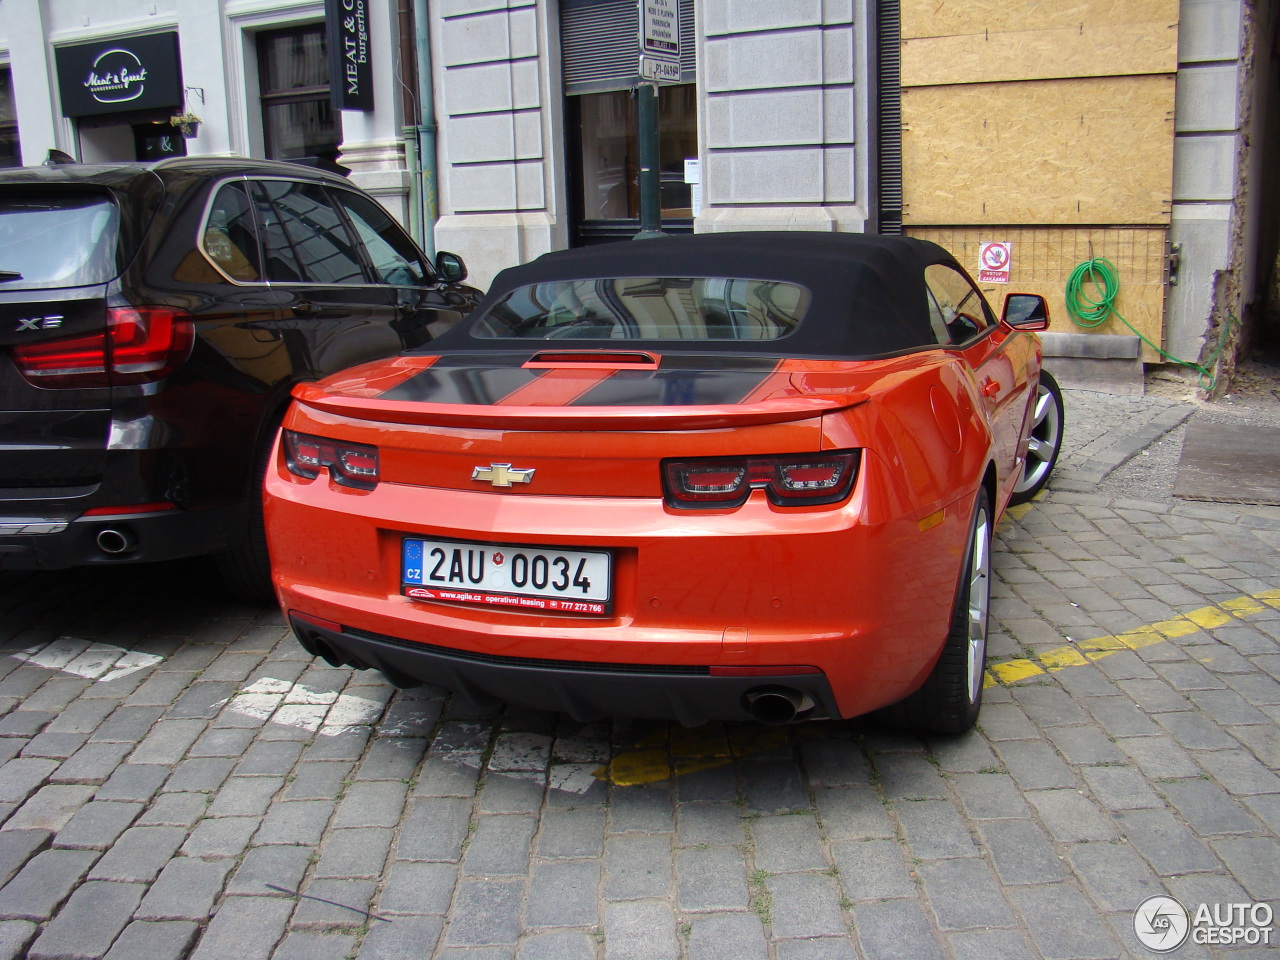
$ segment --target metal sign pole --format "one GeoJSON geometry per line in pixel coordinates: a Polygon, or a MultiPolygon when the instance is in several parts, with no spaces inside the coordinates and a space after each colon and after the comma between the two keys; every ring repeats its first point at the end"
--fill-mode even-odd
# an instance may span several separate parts
{"type": "Polygon", "coordinates": [[[661,168],[658,98],[658,82],[680,82],[680,50],[678,20],[679,7],[678,0],[638,0],[639,35],[638,40],[639,56],[638,71],[641,81],[635,89],[637,104],[637,133],[639,165],[640,230],[634,239],[646,239],[664,236],[661,226],[661,168]]]}
{"type": "Polygon", "coordinates": [[[660,174],[660,144],[658,124],[658,91],[656,83],[640,83],[636,89],[637,105],[637,132],[639,163],[639,198],[640,230],[634,239],[648,239],[664,236],[661,225],[660,174]]]}

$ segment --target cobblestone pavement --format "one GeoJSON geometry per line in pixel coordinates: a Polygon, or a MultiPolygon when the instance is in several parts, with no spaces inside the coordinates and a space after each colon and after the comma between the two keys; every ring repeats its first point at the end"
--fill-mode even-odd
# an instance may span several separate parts
{"type": "MultiPolygon", "coordinates": [[[[478,712],[431,689],[396,692],[374,675],[331,668],[304,655],[274,610],[239,604],[220,595],[206,563],[54,575],[0,574],[0,957],[218,960],[364,958],[784,960],[1151,957],[1133,935],[1133,911],[1148,896],[1166,892],[1189,906],[1267,901],[1280,910],[1280,522],[1201,506],[1104,499],[1090,484],[1180,422],[1185,405],[1071,393],[1061,485],[999,530],[990,682],[978,732],[959,738],[917,738],[861,721],[773,729],[744,724],[695,729],[623,720],[587,726],[529,711],[478,712]]],[[[1178,958],[1262,956],[1262,949],[1186,944],[1178,958]]]]}

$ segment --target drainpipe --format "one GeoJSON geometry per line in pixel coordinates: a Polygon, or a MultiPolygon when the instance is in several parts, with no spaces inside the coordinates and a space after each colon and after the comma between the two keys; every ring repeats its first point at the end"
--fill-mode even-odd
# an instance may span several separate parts
{"type": "Polygon", "coordinates": [[[423,237],[422,222],[422,208],[420,194],[420,172],[418,156],[418,135],[416,126],[406,126],[402,130],[405,148],[405,162],[409,175],[408,208],[410,236],[421,246],[423,237]]]}
{"type": "Polygon", "coordinates": [[[419,122],[416,126],[417,156],[421,169],[421,177],[417,184],[418,204],[420,208],[421,244],[428,257],[434,261],[436,252],[434,230],[438,218],[436,126],[430,43],[428,0],[413,0],[414,22],[417,47],[417,80],[419,111],[419,122]]]}

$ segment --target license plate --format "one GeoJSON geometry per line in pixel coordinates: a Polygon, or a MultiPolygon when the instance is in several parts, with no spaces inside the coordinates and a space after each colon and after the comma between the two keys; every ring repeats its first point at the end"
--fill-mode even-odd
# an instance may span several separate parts
{"type": "Polygon", "coordinates": [[[402,545],[402,590],[411,599],[438,600],[536,612],[608,614],[611,596],[611,555],[606,551],[588,551],[510,544],[485,544],[463,541],[405,538],[402,545]]]}

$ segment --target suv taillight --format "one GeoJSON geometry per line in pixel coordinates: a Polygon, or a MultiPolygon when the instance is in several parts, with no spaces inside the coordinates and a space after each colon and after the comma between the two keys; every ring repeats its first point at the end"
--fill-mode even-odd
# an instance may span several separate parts
{"type": "Polygon", "coordinates": [[[663,463],[664,484],[668,503],[680,508],[713,507],[735,507],[746,501],[752,489],[763,487],[772,503],[778,506],[800,506],[829,504],[841,501],[849,495],[856,477],[859,461],[858,449],[815,454],[725,459],[668,460],[663,463]]]}
{"type": "Polygon", "coordinates": [[[162,379],[183,363],[191,351],[194,335],[192,320],[186,312],[166,307],[109,307],[105,332],[13,347],[14,361],[20,373],[35,386],[53,388],[84,388],[145,383],[162,379]]]}
{"type": "Polygon", "coordinates": [[[339,484],[363,489],[373,489],[379,481],[379,468],[378,449],[374,446],[332,440],[285,430],[283,436],[287,467],[294,475],[308,479],[315,479],[321,470],[327,468],[334,481],[339,484]]]}

